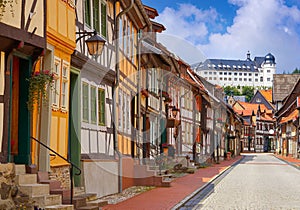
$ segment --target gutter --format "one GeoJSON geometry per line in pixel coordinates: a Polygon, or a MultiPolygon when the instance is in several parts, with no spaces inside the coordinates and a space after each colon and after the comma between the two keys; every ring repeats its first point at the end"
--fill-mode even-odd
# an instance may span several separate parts
{"type": "Polygon", "coordinates": [[[114,12],[115,22],[114,24],[116,28],[115,29],[115,50],[116,56],[115,54],[116,61],[115,66],[116,78],[112,88],[113,104],[113,112],[112,110],[113,116],[113,136],[114,150],[117,154],[119,159],[119,192],[122,192],[122,155],[118,148],[117,135],[118,135],[116,127],[117,118],[116,111],[117,111],[116,106],[116,91],[119,85],[120,78],[119,61],[119,18],[126,13],[132,8],[134,4],[134,0],[131,0],[130,5],[116,16],[116,1],[114,5],[114,12]]]}

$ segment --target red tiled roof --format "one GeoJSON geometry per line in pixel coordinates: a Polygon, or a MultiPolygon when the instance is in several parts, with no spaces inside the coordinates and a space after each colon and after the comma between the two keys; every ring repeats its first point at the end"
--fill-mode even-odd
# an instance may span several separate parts
{"type": "Polygon", "coordinates": [[[266,106],[263,104],[254,104],[246,102],[239,101],[240,104],[242,104],[240,105],[244,107],[244,110],[254,110],[256,115],[256,111],[258,110],[258,106],[260,106],[261,111],[268,110],[266,106]]]}
{"type": "Polygon", "coordinates": [[[261,94],[265,97],[265,99],[271,103],[272,103],[272,89],[268,89],[270,90],[260,90],[261,94]]]}

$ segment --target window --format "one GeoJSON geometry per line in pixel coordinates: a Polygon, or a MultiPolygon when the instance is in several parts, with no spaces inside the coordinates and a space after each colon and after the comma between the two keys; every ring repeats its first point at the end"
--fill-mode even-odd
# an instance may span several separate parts
{"type": "Polygon", "coordinates": [[[242,73],[239,73],[239,76],[242,76],[242,73]]]}
{"type": "Polygon", "coordinates": [[[237,73],[235,71],[234,75],[237,76],[237,73]]]}
{"type": "Polygon", "coordinates": [[[257,72],[255,75],[256,76],[258,76],[257,72]]]}
{"type": "Polygon", "coordinates": [[[234,81],[237,81],[237,78],[234,78],[234,81]]]}
{"type": "Polygon", "coordinates": [[[239,81],[242,81],[242,78],[239,78],[239,81]]]}
{"type": "Polygon", "coordinates": [[[220,75],[223,75],[223,72],[219,72],[220,75]]]}
{"type": "Polygon", "coordinates": [[[207,74],[206,70],[204,73],[205,74],[207,74]]]}
{"type": "Polygon", "coordinates": [[[68,86],[69,82],[69,64],[67,62],[63,62],[62,71],[62,80],[61,97],[61,107],[63,110],[67,110],[68,106],[68,102],[69,90],[68,86]]]}
{"type": "Polygon", "coordinates": [[[209,72],[209,75],[212,75],[212,72],[209,72]]]}
{"type": "Polygon", "coordinates": [[[232,73],[230,72],[227,74],[232,75],[232,73]]]}
{"type": "Polygon", "coordinates": [[[227,75],[227,72],[224,72],[224,75],[227,75]]]}
{"type": "Polygon", "coordinates": [[[244,73],[244,76],[247,76],[247,73],[244,73]]]}
{"type": "Polygon", "coordinates": [[[267,73],[270,73],[272,71],[268,70],[267,69],[267,73]]]}
{"type": "Polygon", "coordinates": [[[105,90],[101,88],[97,88],[99,87],[93,83],[94,84],[90,84],[87,82],[82,82],[82,121],[86,123],[88,123],[99,126],[100,125],[105,125],[105,90]]]}
{"type": "Polygon", "coordinates": [[[250,83],[252,80],[250,77],[249,79],[250,83]]]}
{"type": "Polygon", "coordinates": [[[263,82],[263,77],[260,77],[260,82],[263,82]]]}
{"type": "Polygon", "coordinates": [[[244,78],[244,81],[247,81],[247,78],[244,78]]]}
{"type": "Polygon", "coordinates": [[[107,37],[106,33],[107,29],[107,7],[105,2],[100,0],[85,0],[85,24],[90,28],[97,31],[100,34],[104,37],[106,38],[107,37]]]}
{"type": "Polygon", "coordinates": [[[52,95],[52,105],[54,108],[58,108],[59,107],[59,103],[60,87],[60,77],[61,71],[60,73],[61,63],[61,59],[57,57],[55,57],[53,72],[54,76],[54,81],[52,95]]]}
{"type": "Polygon", "coordinates": [[[82,118],[83,122],[88,122],[89,118],[88,109],[89,111],[88,104],[89,98],[89,94],[88,89],[89,87],[87,83],[83,82],[82,85],[82,118]]]}
{"type": "Polygon", "coordinates": [[[247,74],[250,76],[252,76],[252,73],[247,74]]]}
{"type": "Polygon", "coordinates": [[[267,78],[267,81],[271,81],[271,79],[269,78],[267,78]]]}
{"type": "Polygon", "coordinates": [[[98,116],[99,116],[98,120],[98,124],[101,125],[105,125],[105,91],[106,90],[98,88],[98,116]]]}

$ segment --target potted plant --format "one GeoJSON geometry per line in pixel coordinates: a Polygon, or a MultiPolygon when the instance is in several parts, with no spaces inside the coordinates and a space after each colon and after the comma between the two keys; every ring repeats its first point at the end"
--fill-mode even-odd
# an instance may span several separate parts
{"type": "Polygon", "coordinates": [[[27,105],[29,110],[32,110],[34,104],[40,105],[40,101],[43,100],[44,104],[48,99],[48,88],[53,88],[54,74],[50,73],[49,69],[44,71],[38,72],[34,72],[30,78],[28,79],[29,83],[29,87],[28,100],[27,105]]]}

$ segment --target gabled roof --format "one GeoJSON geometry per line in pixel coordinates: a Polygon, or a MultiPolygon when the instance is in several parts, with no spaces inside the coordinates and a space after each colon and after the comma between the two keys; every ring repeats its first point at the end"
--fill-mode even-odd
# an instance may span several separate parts
{"type": "Polygon", "coordinates": [[[265,98],[269,103],[272,103],[272,89],[268,89],[270,90],[259,90],[259,91],[265,98]]]}
{"type": "Polygon", "coordinates": [[[274,74],[273,77],[273,102],[282,101],[288,96],[295,84],[298,80],[300,78],[300,74],[274,74]]]}
{"type": "Polygon", "coordinates": [[[265,111],[268,110],[266,106],[263,104],[254,104],[246,102],[243,102],[239,101],[239,103],[244,109],[245,110],[254,110],[256,115],[256,112],[258,109],[259,106],[261,111],[265,111]]]}
{"type": "Polygon", "coordinates": [[[275,110],[274,105],[272,103],[272,91],[271,89],[269,90],[260,90],[256,91],[256,92],[252,98],[250,102],[251,103],[258,103],[263,104],[269,109],[275,110]]]}
{"type": "Polygon", "coordinates": [[[286,97],[283,102],[284,103],[282,107],[274,114],[279,117],[286,115],[284,114],[286,113],[293,109],[296,109],[296,101],[298,96],[300,96],[300,79],[298,79],[298,80],[292,89],[286,97]]]}

